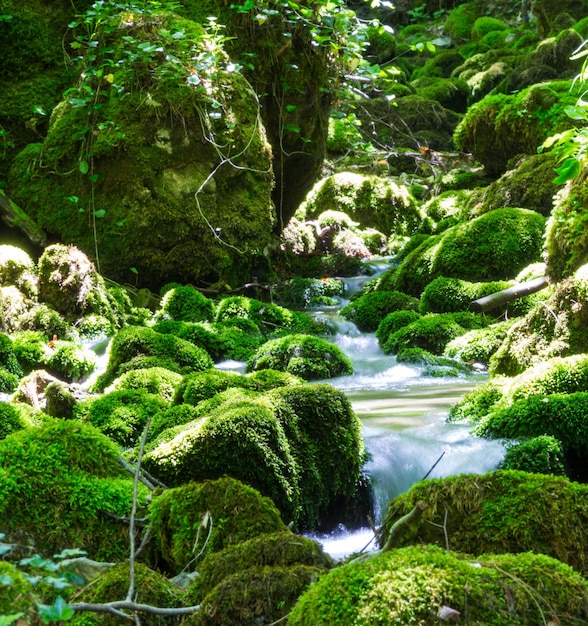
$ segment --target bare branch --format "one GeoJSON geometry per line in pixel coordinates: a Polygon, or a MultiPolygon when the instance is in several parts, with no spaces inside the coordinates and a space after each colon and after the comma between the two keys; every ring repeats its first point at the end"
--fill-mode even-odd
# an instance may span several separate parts
{"type": "Polygon", "coordinates": [[[124,613],[124,611],[139,612],[165,616],[190,615],[200,610],[200,605],[176,608],[157,607],[150,605],[142,604],[131,601],[124,600],[122,601],[116,601],[105,603],[99,603],[95,604],[82,602],[68,605],[75,611],[88,611],[100,613],[111,613],[129,619],[133,619],[131,615],[124,613]]]}

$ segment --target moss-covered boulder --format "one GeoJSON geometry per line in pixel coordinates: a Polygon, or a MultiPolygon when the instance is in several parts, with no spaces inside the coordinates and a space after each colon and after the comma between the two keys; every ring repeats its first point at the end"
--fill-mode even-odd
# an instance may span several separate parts
{"type": "Polygon", "coordinates": [[[383,275],[381,281],[389,289],[396,289],[414,296],[419,296],[428,283],[439,276],[462,279],[473,282],[484,282],[513,279],[524,267],[541,259],[545,218],[536,212],[517,208],[503,208],[492,211],[470,221],[450,228],[438,235],[429,237],[403,259],[397,268],[390,270],[389,280],[383,275]]]}
{"type": "MultiPolygon", "coordinates": [[[[139,604],[160,608],[179,608],[184,606],[185,594],[174,583],[167,579],[159,572],[152,570],[142,563],[134,562],[133,569],[134,593],[133,600],[139,604]]],[[[75,597],[75,603],[100,604],[124,600],[128,592],[130,576],[129,562],[122,562],[115,565],[81,590],[75,597]]],[[[76,626],[96,626],[103,624],[114,626],[120,624],[121,616],[95,612],[86,612],[78,611],[69,622],[76,626]]],[[[146,611],[139,611],[141,623],[150,626],[157,626],[163,623],[175,626],[183,622],[184,616],[180,615],[160,615],[146,611]]]]}
{"type": "Polygon", "coordinates": [[[535,84],[513,95],[497,94],[487,96],[470,107],[465,116],[456,129],[454,139],[457,147],[462,151],[471,152],[478,161],[484,165],[490,174],[499,175],[506,171],[509,160],[521,153],[528,154],[535,154],[539,145],[548,137],[572,126],[572,122],[565,112],[565,106],[576,104],[577,96],[570,90],[571,82],[563,80],[546,83],[535,84]],[[520,115],[520,110],[526,110],[526,115],[520,115]]]}
{"type": "Polygon", "coordinates": [[[409,527],[399,539],[400,547],[417,543],[435,544],[468,554],[533,552],[557,558],[585,575],[588,568],[588,547],[584,530],[588,514],[587,486],[570,481],[563,477],[503,470],[481,476],[465,475],[419,482],[406,493],[395,498],[389,503],[388,512],[391,516],[385,525],[384,536],[394,522],[413,509],[420,500],[427,505],[419,522],[409,527]]]}
{"type": "Polygon", "coordinates": [[[398,291],[389,291],[383,290],[370,293],[366,293],[360,296],[341,309],[340,313],[344,317],[355,323],[359,329],[365,332],[372,332],[376,331],[379,325],[388,314],[398,311],[417,311],[418,307],[418,299],[398,291]]]}
{"type": "Polygon", "coordinates": [[[254,487],[274,501],[288,522],[298,519],[299,496],[298,471],[288,439],[272,405],[268,400],[241,392],[227,395],[209,411],[192,422],[164,431],[148,448],[143,461],[144,467],[168,486],[177,486],[191,482],[229,475],[254,487]]]}
{"type": "Polygon", "coordinates": [[[159,395],[164,400],[168,402],[172,401],[175,395],[176,389],[182,380],[182,375],[162,367],[141,368],[128,371],[119,376],[105,391],[107,394],[113,391],[138,390],[143,390],[151,394],[159,395]]]}
{"type": "Polygon", "coordinates": [[[495,354],[502,344],[512,323],[509,319],[504,321],[492,324],[484,328],[473,329],[449,341],[444,348],[443,355],[452,358],[454,358],[466,363],[477,363],[488,367],[491,358],[495,354]]]}
{"type": "Polygon", "coordinates": [[[558,192],[554,198],[554,207],[547,223],[546,234],[546,252],[547,272],[550,278],[555,281],[572,276],[574,272],[588,262],[588,247],[586,243],[586,236],[587,230],[583,218],[588,200],[584,175],[567,183],[565,187],[558,192]]]}
{"type": "Polygon", "coordinates": [[[526,471],[524,472],[566,476],[564,452],[561,441],[549,435],[540,435],[520,441],[511,442],[506,445],[505,454],[497,469],[526,471]]]}
{"type": "Polygon", "coordinates": [[[282,521],[278,511],[270,500],[261,496],[256,490],[234,479],[226,477],[200,483],[192,483],[165,491],[155,498],[150,507],[150,521],[156,549],[152,560],[173,574],[180,573],[203,550],[205,554],[217,552],[229,546],[255,538],[264,533],[288,532],[288,528],[282,521]],[[210,537],[204,542],[210,530],[210,537]]]}
{"type": "Polygon", "coordinates": [[[116,334],[111,343],[107,370],[97,383],[98,387],[102,389],[109,384],[124,371],[123,365],[139,357],[155,357],[158,361],[152,360],[143,366],[150,367],[158,365],[184,373],[195,371],[200,371],[213,367],[213,361],[205,350],[185,340],[170,334],[159,333],[150,328],[140,327],[127,327],[122,329],[116,334]]]}
{"type": "Polygon", "coordinates": [[[270,197],[273,184],[272,153],[260,120],[259,102],[251,87],[215,42],[213,52],[207,49],[209,38],[203,26],[156,8],[143,12],[129,6],[123,20],[119,11],[96,16],[95,54],[82,56],[78,88],[53,110],[47,136],[42,144],[29,144],[13,163],[9,187],[10,196],[48,232],[98,257],[101,271],[120,282],[139,282],[155,288],[170,280],[240,283],[248,278],[252,260],[268,244],[276,217],[270,197]],[[104,62],[114,70],[105,81],[99,78],[104,62]],[[99,108],[86,107],[88,95],[99,108]],[[196,69],[193,58],[206,58],[196,69]],[[146,65],[159,68],[157,72],[145,72],[146,65]],[[228,152],[218,149],[221,145],[230,147],[228,152]],[[129,49],[141,51],[129,55],[129,49]]]}
{"type": "MultiPolygon", "coordinates": [[[[13,433],[0,442],[0,512],[8,541],[32,546],[42,554],[58,553],[65,547],[74,547],[86,550],[89,557],[96,560],[113,561],[124,559],[128,552],[128,530],[115,518],[129,516],[133,495],[133,481],[118,462],[120,450],[114,443],[93,427],[70,420],[56,420],[47,418],[43,425],[13,433]]],[[[139,488],[139,508],[144,505],[144,487],[139,488]]]]}
{"type": "Polygon", "coordinates": [[[586,321],[587,313],[586,299],[588,280],[588,266],[584,265],[578,269],[572,277],[552,285],[551,294],[545,301],[541,301],[523,317],[515,321],[498,351],[493,357],[491,364],[491,373],[515,377],[529,367],[554,357],[585,353],[588,340],[586,321]]]}
{"type": "Polygon", "coordinates": [[[75,409],[75,416],[80,420],[91,424],[103,433],[124,447],[131,447],[138,444],[142,433],[148,420],[167,407],[169,403],[160,395],[151,393],[144,389],[123,389],[110,392],[96,398],[90,399],[78,404],[75,409]]]}
{"type": "Polygon", "coordinates": [[[0,286],[5,286],[14,285],[23,293],[30,298],[35,299],[37,295],[38,282],[35,265],[30,255],[22,249],[15,246],[5,244],[0,246],[0,286]]]}
{"type": "Polygon", "coordinates": [[[497,180],[478,192],[473,194],[467,202],[471,212],[477,215],[507,206],[515,206],[532,210],[548,217],[554,206],[553,197],[560,187],[554,183],[554,170],[557,165],[556,157],[551,153],[543,153],[532,155],[525,155],[518,159],[512,168],[507,171],[497,180]]]}
{"type": "Polygon", "coordinates": [[[547,615],[554,620],[565,622],[584,619],[588,601],[588,585],[585,579],[571,568],[549,557],[529,553],[517,555],[485,555],[478,558],[467,558],[433,547],[410,547],[385,553],[363,562],[347,564],[330,572],[302,596],[289,617],[288,624],[299,626],[320,626],[338,623],[359,626],[378,624],[396,625],[439,624],[449,620],[461,620],[466,614],[468,622],[498,626],[524,625],[545,621],[547,615]]]}
{"type": "Polygon", "coordinates": [[[301,208],[307,220],[316,219],[326,211],[339,211],[344,213],[363,227],[372,227],[388,236],[393,233],[402,234],[411,234],[420,220],[417,205],[408,188],[385,178],[348,172],[340,172],[320,180],[309,193],[301,208]]]}
{"type": "Polygon", "coordinates": [[[294,334],[268,341],[259,348],[248,362],[247,367],[248,371],[256,371],[266,369],[283,371],[307,380],[326,379],[353,373],[353,366],[351,361],[339,347],[323,338],[299,334],[294,334]]]}
{"type": "Polygon", "coordinates": [[[588,424],[586,418],[588,411],[588,392],[577,392],[566,394],[535,395],[515,402],[508,406],[490,412],[475,429],[476,434],[491,438],[522,439],[549,435],[561,442],[562,449],[560,453],[565,462],[568,476],[576,480],[586,481],[588,477],[588,424]]]}
{"type": "Polygon", "coordinates": [[[209,321],[213,319],[215,307],[214,302],[195,289],[194,287],[188,285],[173,287],[166,292],[163,297],[159,309],[154,316],[155,320],[162,319],[170,319],[176,321],[194,322],[209,321]]]}

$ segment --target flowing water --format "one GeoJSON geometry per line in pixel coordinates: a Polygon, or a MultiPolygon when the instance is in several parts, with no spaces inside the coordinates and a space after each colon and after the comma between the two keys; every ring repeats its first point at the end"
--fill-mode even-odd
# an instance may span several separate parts
{"type": "MultiPolygon", "coordinates": [[[[473,437],[468,426],[447,423],[446,419],[450,406],[462,398],[466,392],[487,379],[484,374],[473,374],[467,377],[451,377],[441,378],[424,376],[422,368],[397,363],[395,356],[386,356],[379,347],[374,334],[360,333],[354,325],[340,318],[335,310],[320,312],[328,317],[339,331],[334,341],[353,362],[355,374],[326,381],[345,392],[362,423],[362,433],[369,459],[364,469],[372,482],[375,505],[375,524],[381,522],[390,499],[407,490],[415,483],[426,477],[443,477],[465,473],[485,473],[493,470],[503,457],[504,449],[501,442],[473,437]]],[[[374,535],[368,527],[351,531],[342,527],[329,535],[314,536],[335,559],[365,547],[374,535]]]]}

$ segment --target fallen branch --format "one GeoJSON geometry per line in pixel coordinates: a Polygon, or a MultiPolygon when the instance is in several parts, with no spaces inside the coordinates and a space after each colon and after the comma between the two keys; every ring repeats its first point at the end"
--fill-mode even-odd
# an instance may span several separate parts
{"type": "Polygon", "coordinates": [[[524,296],[532,294],[547,287],[548,283],[546,278],[542,277],[534,280],[524,282],[504,290],[499,291],[471,302],[469,311],[481,313],[494,309],[502,305],[524,296]]]}
{"type": "Polygon", "coordinates": [[[165,616],[169,616],[190,615],[200,610],[200,605],[187,607],[173,608],[157,607],[150,605],[136,603],[132,601],[123,600],[96,604],[82,602],[68,605],[75,611],[86,611],[102,613],[110,613],[126,619],[133,619],[133,616],[123,611],[140,612],[165,616]]]}
{"type": "Polygon", "coordinates": [[[419,520],[426,509],[428,505],[423,501],[419,501],[411,511],[395,522],[389,530],[388,537],[384,546],[379,552],[382,553],[389,551],[397,546],[400,538],[408,526],[419,520]]]}

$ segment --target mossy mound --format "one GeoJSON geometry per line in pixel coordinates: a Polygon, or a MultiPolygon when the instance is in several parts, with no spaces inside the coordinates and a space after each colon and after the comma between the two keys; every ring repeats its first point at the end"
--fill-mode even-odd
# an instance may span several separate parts
{"type": "Polygon", "coordinates": [[[475,201],[475,206],[469,203],[472,211],[479,215],[488,211],[508,206],[514,206],[530,209],[548,217],[553,208],[553,197],[560,187],[553,183],[554,175],[554,170],[557,165],[555,156],[550,153],[527,155],[518,159],[499,179],[471,198],[475,201]]]}
{"type": "Polygon", "coordinates": [[[360,296],[341,309],[340,313],[344,317],[355,323],[360,330],[366,332],[375,332],[379,325],[388,314],[398,311],[416,311],[418,308],[418,299],[398,291],[389,291],[383,289],[379,291],[371,293],[366,293],[360,296]]]}
{"type": "Polygon", "coordinates": [[[165,399],[144,389],[123,389],[109,392],[97,398],[88,400],[77,405],[75,409],[75,416],[80,420],[91,424],[103,433],[124,447],[131,447],[137,445],[148,420],[160,411],[165,409],[168,405],[165,399]]]}
{"type": "MultiPolygon", "coordinates": [[[[161,608],[178,608],[184,605],[185,593],[156,571],[150,569],[145,565],[139,562],[134,562],[134,593],[133,600],[140,604],[161,608]]],[[[128,561],[117,564],[81,590],[75,597],[75,602],[82,602],[92,604],[100,604],[124,600],[128,592],[130,575],[128,561]]],[[[103,624],[114,626],[121,623],[121,616],[90,612],[77,612],[69,622],[76,626],[96,626],[103,624]]],[[[160,626],[164,624],[176,625],[183,622],[184,616],[162,615],[139,611],[141,623],[150,626],[160,626]]]]}
{"type": "Polygon", "coordinates": [[[114,324],[120,325],[121,313],[114,298],[108,293],[104,280],[86,254],[74,246],[68,246],[60,244],[55,244],[45,248],[38,262],[38,293],[39,301],[48,304],[70,321],[76,321],[79,317],[90,314],[95,314],[107,318],[114,324]]]}
{"type": "Polygon", "coordinates": [[[345,286],[341,279],[327,278],[320,279],[295,277],[277,286],[273,293],[274,298],[283,306],[290,308],[299,309],[320,305],[327,301],[338,302],[336,298],[344,296],[345,286]]]}
{"type": "Polygon", "coordinates": [[[389,521],[385,525],[383,537],[393,522],[412,510],[422,500],[427,506],[419,523],[409,527],[399,540],[401,547],[417,543],[435,544],[468,554],[533,552],[557,558],[585,575],[588,570],[588,546],[584,530],[588,517],[588,486],[570,481],[562,477],[503,470],[481,476],[465,475],[419,482],[407,492],[390,501],[388,508],[389,521]]]}
{"type": "Polygon", "coordinates": [[[576,480],[586,481],[588,477],[587,465],[588,461],[588,424],[586,418],[588,411],[588,392],[577,392],[566,394],[535,395],[515,402],[509,406],[491,411],[474,430],[475,434],[491,438],[523,439],[548,435],[561,442],[562,449],[560,453],[565,461],[568,476],[576,480]]]}
{"type": "Polygon", "coordinates": [[[502,344],[512,323],[509,319],[505,321],[496,323],[484,328],[470,330],[462,335],[448,342],[445,347],[443,355],[452,358],[454,358],[466,363],[480,363],[488,367],[491,358],[498,350],[502,344]]]}
{"type": "Polygon", "coordinates": [[[457,148],[465,152],[471,152],[478,161],[484,165],[490,174],[499,175],[506,171],[509,160],[520,154],[535,154],[538,146],[548,137],[569,128],[573,123],[565,113],[566,106],[576,104],[577,96],[570,90],[571,85],[570,81],[555,81],[555,82],[535,84],[513,95],[498,94],[487,96],[470,107],[455,131],[454,140],[457,148]],[[520,110],[525,110],[527,114],[520,116],[520,110]]]}
{"type": "Polygon", "coordinates": [[[307,196],[305,202],[300,209],[308,220],[316,219],[326,211],[341,211],[364,228],[371,227],[387,235],[394,233],[401,234],[408,234],[414,231],[420,219],[417,204],[407,187],[384,178],[350,172],[341,172],[323,179],[317,183],[307,196]]]}
{"type": "Polygon", "coordinates": [[[545,301],[539,301],[536,306],[523,317],[515,321],[500,348],[492,358],[490,370],[493,375],[515,376],[521,373],[527,368],[557,356],[565,356],[584,353],[588,344],[588,309],[586,302],[588,279],[588,266],[584,265],[577,270],[574,276],[554,284],[551,288],[551,293],[545,301]]]}
{"type": "Polygon", "coordinates": [[[139,282],[154,289],[171,280],[239,285],[248,279],[253,260],[269,242],[276,217],[271,198],[273,184],[272,155],[260,117],[259,100],[241,72],[227,69],[229,59],[217,45],[196,78],[192,74],[195,56],[207,54],[208,36],[203,26],[156,8],[144,11],[130,5],[119,11],[97,16],[95,55],[81,55],[79,91],[69,94],[53,111],[44,143],[28,145],[14,160],[9,179],[9,195],[47,232],[100,257],[100,271],[119,282],[139,282]],[[112,67],[111,81],[90,80],[102,71],[102,62],[112,67]],[[97,105],[88,116],[84,99],[92,92],[91,100],[97,105]],[[145,64],[159,68],[157,72],[145,72],[145,64]],[[230,144],[230,154],[218,149],[230,144]],[[143,52],[129,55],[129,48],[143,52]],[[121,88],[127,97],[117,96],[121,88]]]}
{"type": "MultiPolygon", "coordinates": [[[[133,483],[117,460],[120,452],[117,446],[93,427],[69,420],[56,420],[47,418],[43,425],[14,433],[0,441],[0,512],[8,541],[34,546],[42,554],[53,554],[68,546],[87,550],[90,559],[112,561],[124,559],[128,551],[128,529],[111,517],[128,516],[131,508],[133,483]]],[[[144,490],[141,486],[139,493],[139,506],[143,504],[144,490]]]]}
{"type": "Polygon", "coordinates": [[[267,497],[271,497],[286,519],[290,521],[298,519],[299,495],[298,472],[286,434],[276,415],[276,410],[269,401],[255,394],[239,392],[228,395],[203,415],[192,422],[164,431],[148,448],[143,461],[144,467],[166,484],[173,487],[192,482],[229,475],[254,487],[267,497]]]}
{"type": "Polygon", "coordinates": [[[325,324],[300,311],[296,311],[271,303],[263,302],[259,300],[242,296],[230,296],[219,300],[214,321],[226,323],[238,323],[234,319],[243,319],[253,322],[260,330],[264,337],[268,338],[277,337],[293,333],[324,334],[329,334],[329,329],[325,324]]]}
{"type": "Polygon", "coordinates": [[[403,259],[398,267],[390,271],[389,280],[383,275],[380,284],[418,297],[429,283],[438,276],[442,276],[476,282],[482,282],[512,279],[526,266],[540,259],[542,249],[545,218],[536,212],[517,208],[505,208],[492,211],[463,224],[452,227],[438,235],[429,237],[403,259]]]}
{"type": "Polygon", "coordinates": [[[298,564],[320,568],[325,570],[333,567],[334,562],[323,550],[319,543],[311,539],[295,535],[290,532],[266,533],[243,542],[229,546],[221,551],[212,553],[206,556],[198,566],[199,577],[191,587],[189,591],[190,603],[197,604],[219,584],[233,574],[254,567],[290,567],[298,564]]]}
{"type": "Polygon", "coordinates": [[[96,355],[90,350],[75,342],[55,340],[50,343],[52,344],[47,346],[41,365],[45,367],[49,372],[68,381],[81,381],[87,378],[94,370],[96,366],[96,355]]]}
{"type": "MultiPolygon", "coordinates": [[[[138,357],[155,357],[160,360],[161,366],[171,369],[168,362],[174,363],[179,372],[183,374],[193,371],[200,371],[213,367],[213,361],[205,350],[185,340],[170,334],[162,334],[150,328],[140,327],[126,327],[117,332],[111,343],[107,369],[97,382],[97,387],[102,390],[124,371],[123,365],[138,357]]],[[[157,364],[151,361],[149,367],[157,364]]]]}
{"type": "Polygon", "coordinates": [[[506,281],[483,283],[473,283],[456,278],[448,278],[441,275],[428,284],[422,293],[419,304],[419,310],[421,314],[432,313],[442,313],[460,311],[467,311],[472,301],[510,287],[513,284],[506,281]]]}
{"type": "MultiPolygon", "coordinates": [[[[445,108],[458,113],[465,113],[467,107],[470,90],[468,84],[464,80],[457,78],[432,77],[426,76],[412,81],[411,84],[418,95],[424,98],[438,102],[445,108]]],[[[461,63],[463,61],[462,57],[458,55],[461,63]]]]}
{"type": "Polygon", "coordinates": [[[208,298],[191,286],[178,286],[170,288],[164,295],[159,309],[154,316],[155,319],[170,319],[176,321],[196,322],[203,321],[211,321],[214,315],[215,305],[213,301],[208,298]]]}
{"type": "Polygon", "coordinates": [[[273,623],[282,621],[288,616],[291,609],[305,589],[319,578],[324,571],[320,568],[299,564],[288,567],[252,567],[246,570],[232,574],[216,586],[202,601],[202,611],[188,618],[186,624],[205,626],[232,624],[246,624],[273,623]]]}
{"type": "Polygon", "coordinates": [[[379,624],[404,626],[441,624],[448,619],[460,620],[466,614],[468,622],[493,626],[505,626],[541,623],[547,617],[565,623],[585,619],[588,602],[588,585],[585,579],[565,565],[545,556],[528,553],[517,555],[486,555],[475,559],[461,557],[434,547],[410,547],[385,553],[361,563],[349,564],[331,571],[302,596],[289,617],[288,624],[295,626],[319,626],[337,623],[356,626],[379,624]]]}
{"type": "Polygon", "coordinates": [[[421,317],[421,314],[413,310],[403,310],[390,313],[381,321],[376,330],[376,337],[381,348],[385,344],[390,336],[402,328],[407,326],[421,317]]]}
{"type": "Polygon", "coordinates": [[[580,268],[588,262],[588,247],[586,243],[587,228],[584,222],[583,217],[588,199],[585,176],[581,176],[570,182],[556,194],[552,213],[547,223],[546,234],[546,251],[547,273],[550,278],[555,281],[570,277],[580,268]]]}
{"type": "Polygon", "coordinates": [[[468,2],[454,8],[450,11],[443,23],[443,32],[455,39],[470,39],[472,27],[478,16],[477,4],[474,2],[468,2]]]}
{"type": "Polygon", "coordinates": [[[183,377],[179,374],[171,371],[163,367],[157,367],[135,369],[126,372],[114,380],[114,381],[105,391],[106,394],[115,391],[138,390],[143,390],[151,394],[157,395],[167,402],[171,402],[175,395],[176,389],[181,382],[183,377]]]}
{"type": "Polygon", "coordinates": [[[20,248],[10,245],[0,245],[0,286],[14,285],[23,293],[30,298],[35,299],[37,294],[38,282],[35,265],[29,254],[20,248]]]}
{"type": "Polygon", "coordinates": [[[480,316],[477,320],[473,314],[461,314],[445,313],[441,314],[427,314],[404,326],[390,334],[381,347],[386,354],[395,354],[410,348],[419,348],[427,351],[435,355],[442,355],[447,344],[451,341],[465,333],[467,329],[461,322],[469,326],[471,324],[479,328],[485,326],[485,322],[480,316]]]}
{"type": "Polygon", "coordinates": [[[234,479],[226,477],[217,480],[193,483],[167,490],[155,498],[150,507],[150,518],[156,549],[154,560],[171,573],[176,574],[183,570],[202,549],[207,554],[220,551],[229,546],[255,538],[264,533],[288,532],[286,525],[281,521],[280,514],[271,501],[261,496],[258,491],[234,479]],[[204,546],[209,527],[204,523],[208,515],[211,519],[210,537],[204,546]]]}
{"type": "Polygon", "coordinates": [[[521,441],[507,444],[504,457],[497,469],[510,470],[517,470],[526,472],[566,476],[565,457],[561,442],[557,439],[548,435],[540,435],[521,441]]]}
{"type": "Polygon", "coordinates": [[[559,15],[566,13],[578,20],[582,19],[585,15],[586,4],[581,0],[568,0],[555,4],[546,0],[533,0],[532,5],[532,10],[537,22],[537,29],[540,36],[544,38],[552,34],[552,29],[557,21],[559,15]]]}
{"type": "Polygon", "coordinates": [[[299,334],[294,334],[271,340],[262,345],[247,363],[247,371],[257,371],[265,369],[271,369],[285,372],[307,380],[325,379],[340,376],[353,374],[353,366],[351,361],[339,347],[319,337],[299,334]]]}

